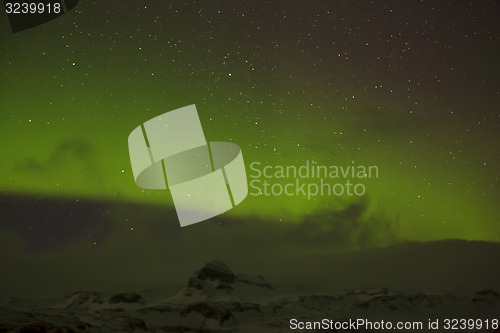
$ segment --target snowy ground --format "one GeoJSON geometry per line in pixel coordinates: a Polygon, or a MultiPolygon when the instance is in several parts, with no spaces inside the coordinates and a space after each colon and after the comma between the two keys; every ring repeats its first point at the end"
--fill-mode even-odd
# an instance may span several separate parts
{"type": "MultiPolygon", "coordinates": [[[[290,332],[290,320],[294,318],[299,322],[330,320],[334,322],[362,319],[373,321],[422,321],[426,326],[429,319],[440,319],[442,326],[444,318],[500,319],[500,296],[495,290],[487,290],[465,294],[435,294],[399,292],[381,288],[314,294],[296,290],[292,287],[272,286],[265,281],[263,277],[243,274],[235,275],[223,262],[213,261],[208,263],[191,277],[186,287],[173,294],[166,291],[152,290],[135,293],[108,294],[93,292],[76,292],[60,299],[36,300],[4,299],[0,301],[0,332],[218,332],[290,332]]],[[[302,330],[314,333],[322,330],[302,330]]]]}

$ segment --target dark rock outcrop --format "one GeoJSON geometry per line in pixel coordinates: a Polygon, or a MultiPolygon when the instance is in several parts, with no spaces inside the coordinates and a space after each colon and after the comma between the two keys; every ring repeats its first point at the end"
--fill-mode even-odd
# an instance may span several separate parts
{"type": "Polygon", "coordinates": [[[121,294],[116,294],[110,297],[108,301],[109,304],[126,303],[144,303],[144,300],[142,296],[136,293],[119,293],[121,294]]]}
{"type": "Polygon", "coordinates": [[[231,285],[235,282],[236,278],[235,274],[231,271],[227,265],[220,261],[214,260],[209,262],[202,268],[199,271],[195,272],[194,276],[189,279],[188,286],[193,288],[200,289],[205,289],[206,281],[212,281],[216,283],[215,289],[231,289],[231,285]]]}
{"type": "Polygon", "coordinates": [[[271,285],[265,281],[262,276],[256,276],[245,274],[234,274],[226,264],[217,260],[213,260],[204,265],[199,271],[195,272],[194,276],[189,279],[188,286],[189,287],[205,291],[228,291],[234,289],[234,284],[239,282],[263,288],[273,289],[271,285]]]}

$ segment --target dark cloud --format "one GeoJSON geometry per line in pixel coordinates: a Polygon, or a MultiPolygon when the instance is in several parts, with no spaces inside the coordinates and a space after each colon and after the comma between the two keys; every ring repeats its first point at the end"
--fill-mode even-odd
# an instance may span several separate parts
{"type": "Polygon", "coordinates": [[[93,201],[86,201],[37,197],[27,197],[17,196],[13,197],[3,196],[0,200],[0,226],[10,230],[21,237],[27,250],[31,252],[42,253],[48,251],[60,250],[70,245],[77,240],[84,239],[90,243],[94,242],[101,242],[111,230],[111,223],[108,215],[109,211],[100,203],[93,201]]]}
{"type": "Polygon", "coordinates": [[[310,215],[297,222],[282,222],[251,218],[237,218],[224,215],[184,228],[180,227],[174,210],[162,205],[63,200],[21,197],[1,197],[0,202],[0,252],[2,256],[2,269],[9,273],[0,275],[0,296],[52,296],[79,290],[90,290],[114,292],[173,286],[185,286],[188,277],[205,263],[213,259],[219,259],[227,263],[234,271],[261,274],[273,284],[306,284],[324,292],[346,288],[378,287],[383,286],[398,289],[476,290],[498,286],[498,271],[493,263],[499,250],[498,244],[486,244],[461,242],[397,245],[397,221],[371,212],[368,199],[348,204],[342,208],[327,210],[310,215]],[[458,278],[449,276],[459,271],[466,271],[458,278]],[[90,240],[89,233],[96,237],[90,240]]]}
{"type": "MultiPolygon", "coordinates": [[[[246,220],[221,217],[180,229],[174,212],[162,206],[114,204],[95,203],[81,206],[89,211],[111,212],[93,223],[112,226],[95,245],[79,233],[67,234],[65,246],[52,247],[49,251],[26,251],[26,244],[34,240],[19,230],[28,227],[28,223],[0,228],[0,249],[3,271],[9,274],[0,274],[0,296],[50,297],[80,290],[118,292],[178,286],[176,291],[186,285],[188,277],[211,259],[224,260],[234,271],[262,275],[275,286],[306,285],[319,292],[330,292],[347,288],[384,287],[401,290],[448,291],[469,291],[498,287],[500,272],[495,264],[500,250],[499,244],[460,241],[396,244],[392,246],[351,250],[376,243],[376,239],[366,235],[378,229],[387,243],[394,239],[394,229],[386,225],[390,219],[370,217],[365,204],[350,205],[338,211],[312,215],[300,223],[281,223],[258,220],[246,220]],[[342,237],[352,239],[345,242],[342,237]]],[[[40,208],[20,202],[18,207],[40,208]]],[[[85,214],[80,210],[82,225],[85,214]]]]}
{"type": "Polygon", "coordinates": [[[69,138],[59,142],[52,151],[47,160],[43,161],[30,158],[17,161],[14,167],[14,172],[21,173],[37,173],[44,176],[56,176],[61,173],[66,173],[71,172],[77,177],[82,177],[90,181],[94,185],[102,185],[104,182],[104,178],[95,161],[96,157],[95,147],[87,141],[80,138],[69,138]]]}
{"type": "Polygon", "coordinates": [[[294,258],[299,261],[310,255],[330,255],[347,251],[391,244],[397,241],[397,225],[390,219],[369,213],[368,201],[361,201],[349,204],[340,209],[328,210],[304,217],[303,221],[291,222],[281,222],[249,217],[237,218],[224,215],[184,228],[180,228],[175,210],[164,205],[136,204],[121,202],[83,201],[28,197],[4,197],[0,198],[0,239],[5,265],[13,274],[5,280],[4,287],[10,284],[9,292],[50,294],[78,289],[123,289],[153,287],[166,284],[184,283],[184,279],[206,262],[215,258],[225,261],[237,271],[246,272],[258,272],[279,279],[281,273],[275,269],[278,264],[294,258]],[[44,281],[44,289],[40,290],[35,286],[25,289],[34,275],[44,281]]]}
{"type": "Polygon", "coordinates": [[[35,159],[31,158],[27,158],[27,159],[19,161],[18,160],[15,164],[14,171],[23,172],[23,171],[34,172],[46,172],[47,170],[45,163],[43,163],[35,159]]]}
{"type": "Polygon", "coordinates": [[[324,250],[341,250],[357,248],[364,248],[394,244],[397,240],[397,232],[398,224],[396,220],[392,220],[382,214],[377,216],[368,212],[368,200],[362,200],[352,203],[341,209],[335,210],[329,210],[306,216],[302,222],[293,226],[291,233],[296,240],[306,240],[314,244],[324,250]]]}
{"type": "Polygon", "coordinates": [[[74,159],[81,160],[84,164],[90,165],[95,153],[92,145],[86,141],[81,139],[76,139],[72,138],[60,142],[55,148],[52,153],[48,161],[49,164],[55,164],[64,162],[65,159],[74,159]]]}
{"type": "Polygon", "coordinates": [[[369,211],[369,202],[365,199],[348,204],[342,208],[325,210],[304,217],[299,222],[282,222],[254,217],[235,218],[222,215],[185,228],[180,228],[176,212],[173,208],[163,205],[138,204],[35,197],[11,197],[5,196],[0,198],[0,225],[16,231],[26,243],[28,249],[37,252],[49,250],[57,250],[76,239],[81,238],[100,244],[105,241],[113,225],[144,229],[152,239],[163,242],[175,242],[189,237],[198,244],[207,243],[223,234],[228,238],[226,242],[241,242],[241,237],[259,243],[261,247],[268,246],[267,251],[273,251],[277,248],[286,248],[291,251],[316,251],[322,253],[389,245],[397,242],[398,222],[381,214],[377,215],[369,211]]]}

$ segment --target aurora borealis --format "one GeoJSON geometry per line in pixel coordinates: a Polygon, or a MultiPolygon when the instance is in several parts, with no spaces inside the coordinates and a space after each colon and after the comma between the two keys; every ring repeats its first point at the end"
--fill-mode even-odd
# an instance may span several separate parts
{"type": "MultiPolygon", "coordinates": [[[[89,202],[88,214],[93,215],[94,205],[121,205],[134,207],[109,217],[111,228],[101,226],[102,217],[96,220],[92,236],[75,237],[82,248],[104,246],[111,230],[126,230],[126,242],[131,242],[139,230],[145,243],[150,235],[141,229],[150,216],[144,207],[153,207],[156,220],[162,210],[171,217],[172,199],[168,191],[140,190],[133,181],[126,139],[136,126],[160,114],[195,103],[208,141],[232,141],[241,147],[248,177],[252,161],[271,166],[302,165],[307,161],[323,165],[377,165],[378,178],[365,180],[366,193],[360,200],[342,196],[249,196],[238,206],[225,214],[223,223],[207,223],[197,228],[210,229],[210,236],[254,218],[278,235],[282,229],[289,238],[289,229],[312,225],[314,232],[301,232],[312,239],[325,230],[341,239],[346,229],[339,229],[331,219],[344,221],[346,216],[360,216],[358,223],[380,219],[391,225],[385,229],[366,229],[375,235],[366,246],[384,246],[388,239],[426,241],[449,239],[500,241],[499,199],[500,125],[500,40],[499,3],[494,1],[411,1],[358,2],[346,1],[147,1],[81,1],[74,10],[53,21],[19,33],[11,33],[6,15],[0,15],[0,139],[2,143],[0,195],[18,202],[32,197],[51,202],[89,202]],[[126,216],[141,211],[142,221],[126,216]]],[[[175,230],[175,217],[162,241],[193,242],[195,230],[175,230]]],[[[327,248],[328,240],[320,237],[321,251],[327,248]]],[[[11,221],[2,227],[16,230],[11,221]]],[[[22,231],[19,240],[31,239],[22,231]]],[[[30,228],[30,221],[24,222],[23,229],[30,228]]]]}

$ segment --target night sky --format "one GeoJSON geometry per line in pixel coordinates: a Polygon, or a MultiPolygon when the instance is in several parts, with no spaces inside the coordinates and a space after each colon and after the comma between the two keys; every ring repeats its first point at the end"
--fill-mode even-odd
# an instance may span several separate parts
{"type": "Polygon", "coordinates": [[[378,247],[405,241],[431,241],[449,239],[500,242],[499,200],[500,130],[500,7],[497,1],[153,1],[81,1],[72,11],[43,25],[17,33],[11,32],[6,15],[0,15],[0,218],[0,248],[14,279],[37,271],[62,273],[85,280],[97,269],[112,282],[104,267],[143,282],[142,272],[157,279],[174,274],[166,268],[155,268],[154,262],[165,260],[175,272],[175,264],[194,269],[215,254],[222,258],[230,250],[243,268],[246,260],[255,260],[255,246],[267,248],[272,259],[286,254],[325,253],[354,249],[378,247]],[[180,229],[169,192],[143,190],[134,184],[127,145],[128,134],[141,123],[165,112],[195,103],[208,141],[230,141],[240,145],[249,176],[251,163],[257,161],[264,165],[301,165],[310,160],[319,165],[377,165],[380,177],[364,181],[367,195],[360,197],[248,196],[240,205],[218,218],[180,229]],[[198,261],[191,260],[202,251],[198,261]]]}

